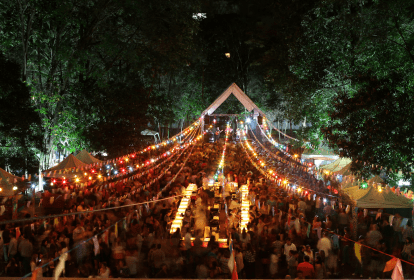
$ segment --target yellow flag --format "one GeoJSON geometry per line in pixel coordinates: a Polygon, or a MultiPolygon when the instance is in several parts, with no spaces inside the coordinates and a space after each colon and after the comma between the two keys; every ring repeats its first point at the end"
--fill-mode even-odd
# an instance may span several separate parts
{"type": "Polygon", "coordinates": [[[361,250],[361,245],[359,243],[355,243],[354,250],[355,248],[355,255],[357,259],[358,259],[360,263],[362,263],[361,250]]]}
{"type": "Polygon", "coordinates": [[[393,270],[396,265],[398,259],[394,257],[395,258],[393,258],[387,262],[384,268],[383,272],[387,272],[393,270]]]}
{"type": "Polygon", "coordinates": [[[115,236],[118,237],[118,226],[116,222],[115,227],[115,236]]]}

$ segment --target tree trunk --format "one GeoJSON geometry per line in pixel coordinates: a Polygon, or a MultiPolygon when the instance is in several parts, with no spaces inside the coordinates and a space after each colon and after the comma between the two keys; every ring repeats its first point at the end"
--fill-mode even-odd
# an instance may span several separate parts
{"type": "Polygon", "coordinates": [[[277,122],[277,129],[279,133],[279,143],[280,141],[280,130],[279,119],[277,122]]]}
{"type": "Polygon", "coordinates": [[[161,131],[160,122],[158,121],[159,137],[160,136],[162,135],[161,131]]]}

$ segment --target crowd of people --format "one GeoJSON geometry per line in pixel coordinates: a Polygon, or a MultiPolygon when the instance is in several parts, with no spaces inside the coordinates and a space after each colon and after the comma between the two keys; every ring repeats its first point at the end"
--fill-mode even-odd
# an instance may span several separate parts
{"type": "MultiPolygon", "coordinates": [[[[65,268],[62,274],[67,277],[176,278],[230,278],[232,272],[229,268],[230,251],[228,246],[223,246],[212,236],[208,242],[204,242],[204,229],[213,215],[209,210],[214,202],[208,190],[208,183],[215,178],[224,143],[220,142],[212,144],[201,143],[186,151],[169,172],[145,190],[139,187],[154,179],[163,170],[155,170],[136,180],[117,184],[113,187],[77,190],[75,195],[70,196],[66,212],[97,211],[37,221],[26,224],[7,224],[1,226],[0,257],[1,272],[3,276],[24,276],[40,267],[36,276],[53,276],[58,265],[65,262],[65,268]],[[183,219],[183,227],[170,235],[170,228],[181,199],[181,195],[190,183],[197,184],[198,190],[191,198],[191,203],[183,219]],[[130,206],[104,211],[108,207],[126,206],[130,206]],[[159,200],[150,201],[161,191],[159,200]],[[178,174],[176,180],[169,186],[170,180],[178,174]],[[184,159],[191,154],[184,165],[184,159]]],[[[240,144],[228,143],[222,176],[219,180],[225,193],[220,211],[220,230],[232,244],[235,261],[239,278],[278,278],[307,279],[377,277],[389,276],[382,272],[385,264],[391,258],[382,252],[410,261],[414,258],[413,230],[410,223],[400,228],[401,217],[397,214],[391,226],[386,215],[378,217],[365,216],[362,210],[358,214],[358,241],[376,250],[361,246],[361,263],[354,252],[355,243],[351,240],[350,225],[351,213],[334,198],[330,204],[312,196],[303,196],[287,190],[268,180],[253,167],[246,153],[240,144]],[[239,186],[247,184],[249,189],[250,211],[250,221],[246,230],[240,231],[240,210],[237,206],[239,194],[226,193],[226,182],[236,182],[239,186]]],[[[288,175],[316,191],[326,192],[322,184],[299,166],[272,159],[280,174],[288,175]]],[[[411,276],[411,264],[403,265],[405,272],[411,276]]]]}

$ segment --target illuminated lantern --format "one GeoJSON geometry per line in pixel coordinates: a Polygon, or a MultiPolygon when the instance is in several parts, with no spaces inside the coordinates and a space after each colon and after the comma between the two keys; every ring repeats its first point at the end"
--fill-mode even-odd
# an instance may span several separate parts
{"type": "Polygon", "coordinates": [[[368,187],[368,183],[365,181],[363,181],[360,186],[361,189],[366,189],[368,187]]]}

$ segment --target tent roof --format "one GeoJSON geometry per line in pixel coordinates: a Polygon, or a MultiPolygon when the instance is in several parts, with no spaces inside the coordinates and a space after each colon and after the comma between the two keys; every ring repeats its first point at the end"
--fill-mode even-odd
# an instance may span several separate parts
{"type": "Polygon", "coordinates": [[[85,149],[76,155],[76,158],[83,162],[83,163],[88,164],[97,163],[101,162],[101,161],[94,157],[88,152],[85,149]]]}
{"type": "Polygon", "coordinates": [[[352,175],[351,168],[351,163],[348,163],[347,165],[342,168],[342,169],[337,172],[339,174],[344,175],[342,176],[347,176],[352,175]]]}
{"type": "Polygon", "coordinates": [[[334,152],[327,147],[321,146],[314,150],[311,150],[307,148],[304,151],[302,155],[336,155],[334,152]]]}
{"type": "Polygon", "coordinates": [[[0,194],[2,196],[10,196],[14,195],[14,192],[12,188],[13,188],[15,179],[19,182],[23,181],[22,180],[22,178],[14,175],[4,170],[5,169],[0,168],[0,187],[2,188],[2,192],[0,194]]]}
{"type": "Polygon", "coordinates": [[[70,155],[57,165],[45,171],[63,170],[66,169],[75,168],[79,168],[87,165],[87,164],[82,162],[81,160],[77,159],[74,155],[70,154],[70,155]]]}
{"type": "Polygon", "coordinates": [[[369,187],[366,189],[360,189],[359,186],[350,187],[350,188],[343,189],[343,192],[347,194],[352,199],[356,201],[356,206],[364,208],[412,208],[413,206],[411,202],[407,198],[398,195],[389,190],[385,190],[380,193],[377,188],[373,187],[369,187]]]}
{"type": "Polygon", "coordinates": [[[232,94],[240,101],[247,110],[247,111],[251,112],[253,110],[263,116],[265,116],[265,115],[248,96],[234,83],[233,83],[205,110],[202,112],[201,116],[213,114],[216,109],[232,94]]]}
{"type": "Polygon", "coordinates": [[[413,204],[409,200],[402,196],[399,196],[389,190],[384,190],[386,191],[379,192],[377,188],[371,186],[365,196],[357,200],[357,206],[367,208],[412,208],[413,204]]]}
{"type": "Polygon", "coordinates": [[[323,169],[328,170],[332,172],[337,172],[344,168],[347,165],[351,162],[351,159],[347,158],[340,158],[338,159],[332,163],[331,163],[320,167],[323,169]]]}
{"type": "Polygon", "coordinates": [[[344,189],[342,190],[347,189],[353,187],[353,185],[354,185],[352,181],[348,181],[346,182],[342,182],[341,185],[341,189],[344,189]]]}
{"type": "Polygon", "coordinates": [[[377,183],[384,183],[384,180],[379,176],[377,175],[368,180],[369,185],[370,184],[377,183]]]}
{"type": "Polygon", "coordinates": [[[159,133],[148,129],[144,129],[146,130],[141,131],[141,135],[153,136],[159,134],[159,133]]]}

